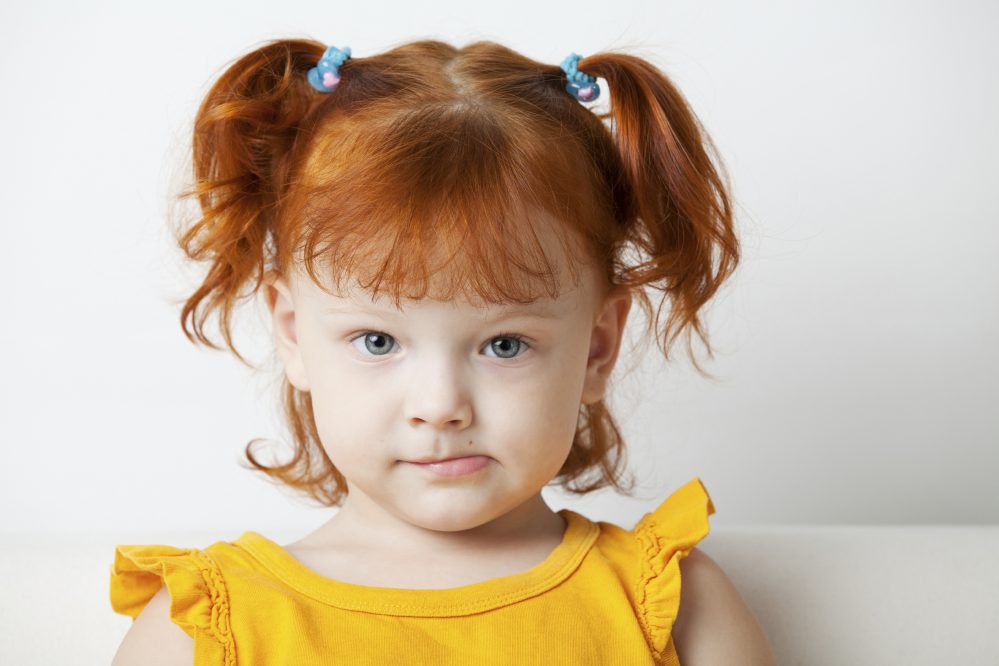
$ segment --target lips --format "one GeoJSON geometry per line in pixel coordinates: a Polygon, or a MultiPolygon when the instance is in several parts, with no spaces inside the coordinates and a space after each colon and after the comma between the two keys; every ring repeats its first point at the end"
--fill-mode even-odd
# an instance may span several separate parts
{"type": "Polygon", "coordinates": [[[440,460],[430,460],[426,462],[415,462],[411,463],[439,477],[456,477],[470,475],[487,467],[492,460],[489,456],[473,455],[440,460]]]}

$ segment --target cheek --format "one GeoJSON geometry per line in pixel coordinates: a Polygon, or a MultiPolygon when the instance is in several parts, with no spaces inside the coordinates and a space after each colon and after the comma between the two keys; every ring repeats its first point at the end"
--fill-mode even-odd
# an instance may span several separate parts
{"type": "Polygon", "coordinates": [[[313,413],[321,444],[335,465],[338,458],[347,465],[351,457],[359,455],[361,447],[355,443],[370,441],[377,433],[368,432],[371,424],[383,422],[386,406],[384,401],[379,402],[379,391],[370,392],[362,387],[363,378],[352,375],[349,368],[329,357],[315,355],[310,360],[310,393],[313,413]]]}
{"type": "Polygon", "coordinates": [[[511,430],[507,438],[514,450],[521,454],[525,461],[535,460],[539,457],[554,457],[563,460],[571,447],[578,420],[583,373],[569,366],[561,366],[558,371],[545,376],[542,380],[519,386],[517,390],[506,393],[506,398],[499,397],[500,404],[504,404],[503,414],[494,417],[511,430]]]}

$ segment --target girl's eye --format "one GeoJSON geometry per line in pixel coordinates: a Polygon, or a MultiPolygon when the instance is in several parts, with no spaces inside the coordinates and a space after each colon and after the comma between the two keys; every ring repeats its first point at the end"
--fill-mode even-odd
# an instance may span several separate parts
{"type": "Polygon", "coordinates": [[[491,349],[496,352],[499,358],[515,358],[520,350],[528,346],[523,337],[515,334],[502,334],[494,337],[486,349],[491,349]]]}
{"type": "Polygon", "coordinates": [[[378,356],[384,355],[390,351],[393,346],[394,339],[390,335],[374,331],[370,331],[354,338],[349,342],[353,343],[359,340],[363,340],[366,350],[372,354],[378,356]]]}

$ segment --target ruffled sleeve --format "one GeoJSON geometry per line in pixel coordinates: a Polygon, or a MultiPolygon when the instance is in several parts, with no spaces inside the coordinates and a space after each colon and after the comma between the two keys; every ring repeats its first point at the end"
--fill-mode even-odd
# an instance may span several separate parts
{"type": "Polygon", "coordinates": [[[183,549],[162,545],[118,545],[115,550],[110,583],[110,600],[114,612],[129,616],[134,620],[162,585],[166,584],[170,597],[170,618],[194,640],[195,664],[221,664],[232,666],[236,663],[234,641],[230,630],[229,613],[229,601],[224,580],[217,565],[207,553],[196,549],[183,549]]]}
{"type": "Polygon", "coordinates": [[[653,511],[644,515],[632,531],[638,540],[642,559],[641,572],[636,591],[640,619],[651,648],[656,655],[666,656],[672,628],[679,606],[681,585],[679,563],[709,531],[708,516],[714,513],[714,507],[705,487],[699,478],[695,477],[677,490],[653,511]]]}

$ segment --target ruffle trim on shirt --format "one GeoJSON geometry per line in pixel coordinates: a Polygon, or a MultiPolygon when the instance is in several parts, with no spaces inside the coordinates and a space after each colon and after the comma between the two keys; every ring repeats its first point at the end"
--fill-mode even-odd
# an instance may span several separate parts
{"type": "Polygon", "coordinates": [[[681,585],[679,563],[709,531],[708,516],[714,513],[714,506],[701,480],[696,477],[667,497],[658,508],[642,517],[633,530],[640,546],[642,565],[636,591],[640,619],[647,639],[654,654],[662,658],[666,655],[673,624],[679,608],[681,585]]]}
{"type": "Polygon", "coordinates": [[[235,645],[230,627],[229,600],[224,580],[216,563],[208,554],[196,549],[183,549],[162,545],[116,545],[111,573],[110,598],[114,612],[136,618],[164,583],[170,595],[170,618],[195,641],[195,663],[213,663],[236,666],[235,645]]]}

